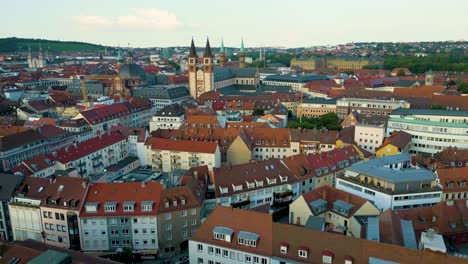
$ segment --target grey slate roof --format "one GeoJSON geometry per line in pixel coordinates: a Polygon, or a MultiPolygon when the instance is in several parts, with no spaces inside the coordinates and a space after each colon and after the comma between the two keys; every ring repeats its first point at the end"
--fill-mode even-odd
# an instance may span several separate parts
{"type": "Polygon", "coordinates": [[[322,231],[324,227],[325,223],[325,221],[323,217],[317,216],[309,216],[305,225],[304,226],[305,228],[315,230],[322,231]]]}
{"type": "Polygon", "coordinates": [[[336,100],[332,99],[328,99],[316,97],[317,98],[310,98],[303,101],[304,103],[319,104],[330,104],[334,105],[336,104],[336,100]]]}
{"type": "Polygon", "coordinates": [[[392,164],[400,163],[404,162],[409,163],[410,159],[409,155],[405,154],[396,154],[398,155],[387,156],[385,157],[357,163],[348,168],[348,170],[378,178],[391,183],[400,183],[420,181],[431,181],[435,179],[435,176],[433,172],[427,169],[405,168],[397,170],[384,167],[385,166],[392,164]]]}
{"type": "Polygon", "coordinates": [[[231,235],[231,237],[234,232],[232,229],[225,227],[219,226],[216,226],[213,230],[213,232],[222,234],[231,235]]]}
{"type": "Polygon", "coordinates": [[[178,86],[176,87],[140,87],[133,90],[133,96],[135,97],[139,97],[153,99],[173,99],[180,98],[185,96],[189,96],[189,92],[186,86],[178,86]]]}
{"type": "Polygon", "coordinates": [[[255,68],[215,68],[214,71],[214,81],[216,82],[229,79],[236,78],[252,78],[256,76],[257,74],[257,69],[255,68]]]}
{"type": "Polygon", "coordinates": [[[417,249],[417,245],[415,231],[413,226],[412,221],[406,220],[400,220],[401,224],[403,239],[404,245],[406,248],[417,249]]]}
{"type": "Polygon", "coordinates": [[[243,238],[251,240],[256,240],[254,241],[258,240],[259,237],[260,236],[254,233],[244,231],[240,231],[238,235],[239,238],[243,238]]]}
{"type": "Polygon", "coordinates": [[[420,109],[402,108],[398,108],[393,111],[392,111],[391,115],[421,115],[452,116],[464,116],[468,117],[468,111],[458,110],[460,111],[450,110],[429,109],[420,109]]]}
{"type": "Polygon", "coordinates": [[[13,175],[9,174],[0,174],[0,201],[8,201],[11,197],[15,191],[15,190],[20,184],[23,178],[22,176],[13,175]]]}
{"type": "Polygon", "coordinates": [[[380,241],[379,221],[377,217],[370,217],[368,218],[367,227],[367,232],[366,236],[367,240],[376,241],[380,241]]]}
{"type": "Polygon", "coordinates": [[[175,117],[179,117],[183,115],[184,115],[184,111],[180,105],[176,103],[177,104],[174,104],[168,105],[164,107],[155,114],[155,116],[175,117]]]}
{"type": "Polygon", "coordinates": [[[144,71],[141,67],[136,64],[125,64],[120,68],[119,72],[119,76],[123,77],[127,76],[136,77],[141,77],[139,78],[144,79],[146,78],[145,75],[146,75],[144,71]]]}

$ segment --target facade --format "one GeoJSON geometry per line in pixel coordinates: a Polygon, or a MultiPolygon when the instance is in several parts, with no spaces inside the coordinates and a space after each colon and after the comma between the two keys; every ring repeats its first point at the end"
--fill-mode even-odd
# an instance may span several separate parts
{"type": "Polygon", "coordinates": [[[291,87],[291,90],[295,92],[299,92],[303,91],[304,87],[305,84],[310,81],[317,80],[324,80],[329,79],[325,76],[317,75],[313,74],[305,75],[294,75],[290,74],[288,75],[270,75],[265,78],[262,82],[262,84],[276,86],[287,86],[291,87]]]}
{"type": "Polygon", "coordinates": [[[468,178],[468,167],[459,167],[457,168],[441,168],[436,171],[437,176],[439,185],[443,190],[442,200],[453,200],[468,199],[468,188],[467,184],[468,178]]]}
{"type": "Polygon", "coordinates": [[[380,157],[398,154],[403,153],[408,153],[411,147],[412,135],[403,131],[393,131],[389,137],[385,138],[383,144],[375,152],[375,157],[380,157]]]}
{"type": "Polygon", "coordinates": [[[149,123],[150,132],[154,131],[158,129],[178,129],[185,120],[185,114],[182,108],[179,104],[173,104],[164,107],[160,110],[154,115],[149,123]]]}
{"type": "Polygon", "coordinates": [[[2,162],[0,166],[1,171],[7,171],[19,164],[24,160],[40,154],[44,154],[48,153],[48,143],[40,133],[32,129],[18,126],[0,125],[0,159],[2,162]]]}
{"type": "Polygon", "coordinates": [[[403,130],[412,135],[412,144],[410,148],[410,153],[415,154],[420,154],[428,156],[432,156],[440,152],[449,147],[457,147],[461,149],[468,149],[467,132],[468,134],[468,111],[437,110],[415,109],[397,109],[391,113],[387,128],[387,136],[396,130],[403,130]]]}
{"type": "Polygon", "coordinates": [[[0,174],[1,185],[0,192],[0,239],[8,241],[13,239],[13,234],[11,226],[10,214],[8,205],[17,188],[21,183],[23,177],[15,175],[5,174],[0,174]]]}
{"type": "MultiPolygon", "coordinates": [[[[107,88],[102,85],[104,84],[97,82],[93,81],[87,81],[85,82],[86,92],[88,96],[99,98],[97,97],[107,96],[108,94],[107,88]]],[[[75,81],[67,85],[67,90],[71,95],[78,96],[82,96],[82,82],[80,81],[75,81]]]]}
{"type": "Polygon", "coordinates": [[[291,67],[296,66],[301,68],[306,71],[320,70],[325,69],[336,69],[334,70],[343,69],[362,69],[366,66],[371,65],[383,65],[383,60],[378,58],[351,57],[346,57],[332,57],[310,58],[295,58],[291,59],[291,67]]]}
{"type": "Polygon", "coordinates": [[[194,141],[186,140],[175,140],[149,137],[145,143],[146,149],[145,156],[146,160],[146,164],[151,165],[153,169],[162,172],[170,172],[174,170],[187,170],[191,167],[203,165],[207,165],[209,169],[221,167],[221,156],[219,148],[217,144],[213,142],[194,141]]]}
{"type": "Polygon", "coordinates": [[[341,233],[345,235],[361,238],[366,226],[359,220],[359,216],[371,217],[380,215],[380,210],[367,200],[360,197],[335,188],[331,186],[323,186],[303,194],[297,198],[294,202],[289,205],[289,223],[304,226],[310,217],[319,216],[323,218],[328,225],[330,231],[341,233]]]}
{"type": "Polygon", "coordinates": [[[189,242],[189,263],[206,263],[210,264],[223,263],[248,263],[271,264],[298,263],[343,263],[347,264],[368,263],[426,263],[430,264],[447,263],[454,263],[458,264],[465,263],[465,259],[455,257],[430,251],[416,250],[384,243],[377,243],[373,241],[308,229],[298,226],[280,223],[275,223],[270,215],[258,212],[221,207],[217,207],[214,211],[200,227],[189,242]],[[246,221],[246,219],[255,219],[255,221],[246,221]]]}
{"type": "Polygon", "coordinates": [[[48,179],[31,177],[26,177],[21,184],[9,204],[10,215],[13,232],[14,240],[22,240],[31,239],[43,242],[47,244],[68,248],[80,249],[80,240],[78,222],[78,214],[88,187],[86,181],[78,178],[64,177],[56,177],[48,179]]]}
{"type": "Polygon", "coordinates": [[[31,49],[29,47],[28,49],[28,53],[27,58],[28,68],[39,69],[44,67],[47,63],[46,58],[43,57],[42,51],[42,47],[40,46],[39,46],[39,50],[37,58],[35,57],[33,58],[31,53],[31,49]]]}
{"type": "Polygon", "coordinates": [[[293,174],[280,160],[274,159],[269,160],[236,165],[213,169],[212,173],[213,185],[215,199],[207,202],[207,209],[213,209],[217,205],[238,208],[253,208],[262,205],[268,204],[273,207],[277,206],[286,205],[296,198],[299,191],[296,177],[293,174]]]}
{"type": "Polygon", "coordinates": [[[336,111],[339,118],[342,119],[346,118],[351,112],[356,111],[361,115],[376,116],[385,116],[389,115],[394,110],[398,108],[409,108],[410,104],[408,102],[401,100],[382,100],[372,99],[350,98],[342,98],[337,100],[336,105],[336,111]]]}
{"type": "Polygon", "coordinates": [[[360,124],[355,126],[354,139],[358,146],[372,153],[373,153],[381,146],[383,141],[385,137],[385,124],[372,125],[370,124],[360,124]]]}
{"type": "Polygon", "coordinates": [[[127,157],[128,156],[127,147],[127,138],[117,131],[112,131],[93,138],[81,143],[76,143],[72,146],[63,148],[53,152],[47,157],[54,163],[55,171],[76,171],[77,176],[86,178],[97,173],[103,172],[105,168],[127,157]]]}
{"type": "Polygon", "coordinates": [[[168,86],[151,86],[147,87],[137,87],[133,89],[132,97],[143,98],[147,98],[152,102],[153,106],[155,112],[160,110],[166,106],[174,104],[182,104],[182,102],[190,98],[189,92],[186,86],[174,86],[176,87],[168,86]]]}
{"type": "Polygon", "coordinates": [[[254,86],[259,84],[259,78],[260,76],[258,72],[255,68],[246,68],[245,57],[242,50],[240,61],[239,68],[234,68],[214,67],[213,57],[209,41],[207,38],[206,46],[202,58],[198,58],[197,53],[193,39],[192,39],[190,51],[188,58],[189,86],[191,96],[196,99],[203,93],[212,91],[233,85],[245,85],[254,86]]]}
{"type": "Polygon", "coordinates": [[[126,247],[144,254],[156,255],[158,249],[157,218],[161,194],[163,187],[160,182],[145,182],[137,183],[125,182],[123,183],[94,183],[89,189],[82,208],[80,212],[80,223],[81,249],[86,252],[103,252],[110,251],[115,252],[118,248],[122,248],[126,247]]]}
{"type": "Polygon", "coordinates": [[[88,140],[94,137],[96,135],[95,134],[90,125],[86,120],[82,118],[83,119],[71,119],[62,121],[58,126],[59,127],[64,130],[69,132],[72,134],[74,138],[73,143],[80,143],[84,141],[88,140]]]}
{"type": "Polygon", "coordinates": [[[380,209],[385,210],[389,208],[396,210],[419,207],[430,206],[441,201],[442,189],[436,185],[436,177],[432,171],[425,169],[412,168],[410,164],[410,156],[406,154],[399,154],[357,163],[348,168],[343,177],[338,177],[336,181],[336,188],[340,189],[367,199],[380,209]]]}
{"type": "Polygon", "coordinates": [[[336,113],[336,100],[329,100],[321,98],[311,98],[313,99],[308,99],[303,101],[297,108],[297,116],[313,117],[315,118],[328,113],[336,113]]]}

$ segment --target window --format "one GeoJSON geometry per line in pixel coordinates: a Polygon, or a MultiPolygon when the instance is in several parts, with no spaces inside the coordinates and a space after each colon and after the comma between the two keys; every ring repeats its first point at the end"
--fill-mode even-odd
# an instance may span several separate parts
{"type": "Polygon", "coordinates": [[[198,258],[197,263],[199,264],[203,264],[203,259],[202,258],[198,258]]]}
{"type": "Polygon", "coordinates": [[[221,256],[221,249],[219,248],[215,248],[215,254],[219,256],[220,254],[221,256]]]}
{"type": "Polygon", "coordinates": [[[119,231],[117,230],[111,230],[111,235],[118,235],[119,233],[119,231]]]}
{"type": "Polygon", "coordinates": [[[183,221],[182,222],[182,227],[187,227],[187,221],[185,220],[183,221]]]}
{"type": "Polygon", "coordinates": [[[325,263],[332,263],[332,257],[330,256],[323,255],[322,258],[322,262],[325,263]]]}
{"type": "Polygon", "coordinates": [[[130,230],[126,229],[121,231],[122,235],[129,235],[129,231],[130,230]]]}
{"type": "Polygon", "coordinates": [[[228,258],[229,256],[229,251],[227,250],[223,250],[223,257],[228,258]]]}
{"type": "Polygon", "coordinates": [[[181,213],[182,218],[183,217],[187,216],[187,210],[182,210],[181,213]]]}
{"type": "Polygon", "coordinates": [[[195,209],[191,209],[191,215],[196,215],[197,211],[196,207],[195,209]]]}
{"type": "Polygon", "coordinates": [[[143,234],[147,234],[147,228],[142,228],[142,232],[143,234]]]}
{"type": "Polygon", "coordinates": [[[213,254],[214,248],[212,246],[208,246],[208,254],[213,254]]]}
{"type": "Polygon", "coordinates": [[[172,224],[166,224],[166,229],[167,231],[172,230],[172,224]]]}
{"type": "Polygon", "coordinates": [[[156,228],[151,228],[150,230],[151,234],[155,234],[156,232],[156,228]]]}
{"type": "Polygon", "coordinates": [[[124,212],[133,212],[134,210],[134,206],[132,205],[124,205],[124,209],[123,207],[124,212]]]}
{"type": "Polygon", "coordinates": [[[252,259],[250,255],[245,255],[245,262],[247,263],[251,263],[252,259]]]}
{"type": "Polygon", "coordinates": [[[256,256],[254,256],[253,259],[253,263],[259,263],[259,258],[256,256]]]}
{"type": "Polygon", "coordinates": [[[168,220],[172,219],[171,218],[171,213],[166,213],[165,215],[165,219],[168,220]]]}
{"type": "Polygon", "coordinates": [[[191,221],[191,225],[196,225],[197,224],[197,220],[196,219],[192,219],[191,221]]]}
{"type": "Polygon", "coordinates": [[[166,240],[172,240],[172,234],[168,233],[167,235],[166,233],[166,240]]]}
{"type": "Polygon", "coordinates": [[[201,244],[197,244],[197,249],[200,253],[201,252],[203,251],[203,245],[201,244]]]}
{"type": "Polygon", "coordinates": [[[299,250],[298,253],[299,257],[306,258],[307,258],[307,251],[305,250],[299,250]]]}
{"type": "Polygon", "coordinates": [[[182,231],[182,237],[184,237],[184,238],[188,236],[188,234],[186,230],[182,231]]]}
{"type": "Polygon", "coordinates": [[[124,225],[128,223],[128,219],[126,218],[122,218],[121,220],[120,218],[121,225],[124,225]]]}

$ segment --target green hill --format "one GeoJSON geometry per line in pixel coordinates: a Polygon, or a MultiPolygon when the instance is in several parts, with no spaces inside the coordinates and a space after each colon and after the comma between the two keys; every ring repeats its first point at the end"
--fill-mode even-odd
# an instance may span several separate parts
{"type": "MultiPolygon", "coordinates": [[[[18,38],[12,37],[14,38],[0,38],[0,53],[9,53],[21,51],[27,51],[29,45],[32,51],[37,51],[40,44],[44,52],[47,48],[51,53],[74,52],[104,52],[105,46],[94,44],[82,42],[68,41],[56,41],[40,39],[32,39],[18,38]]],[[[114,50],[113,48],[107,47],[108,51],[114,50]]]]}

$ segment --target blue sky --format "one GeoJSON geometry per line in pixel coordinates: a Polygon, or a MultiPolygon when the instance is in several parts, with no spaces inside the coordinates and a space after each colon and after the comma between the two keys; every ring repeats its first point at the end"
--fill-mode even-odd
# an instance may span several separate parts
{"type": "Polygon", "coordinates": [[[192,35],[198,46],[204,45],[205,37],[209,35],[213,46],[218,46],[223,37],[226,46],[239,46],[241,38],[244,38],[246,46],[278,46],[293,47],[344,43],[362,41],[427,41],[468,39],[468,20],[466,16],[468,0],[395,0],[391,1],[373,0],[329,0],[325,1],[307,0],[217,0],[131,0],[81,0],[77,1],[61,0],[21,0],[19,1],[3,1],[0,22],[4,27],[0,28],[0,37],[23,37],[44,38],[56,40],[75,40],[117,46],[151,47],[162,46],[189,45],[192,35]]]}

